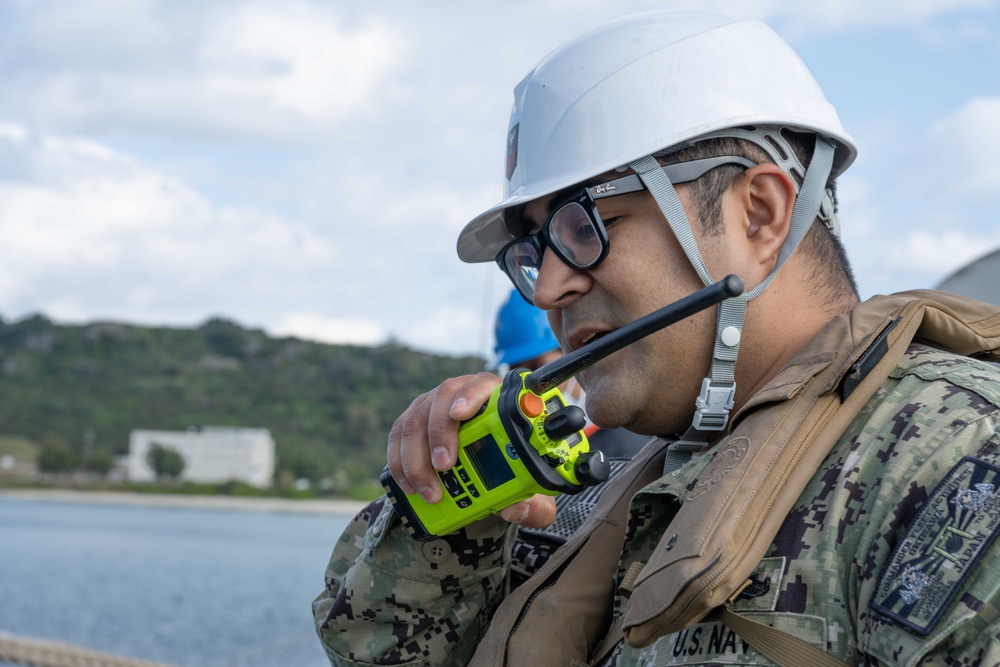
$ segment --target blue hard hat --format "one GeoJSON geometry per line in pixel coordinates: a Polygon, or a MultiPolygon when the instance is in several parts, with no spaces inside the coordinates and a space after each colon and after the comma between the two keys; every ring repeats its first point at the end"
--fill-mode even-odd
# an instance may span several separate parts
{"type": "Polygon", "coordinates": [[[515,288],[506,302],[502,305],[497,314],[495,328],[495,356],[488,368],[494,369],[503,364],[513,366],[560,347],[549,325],[545,312],[528,303],[515,288]]]}

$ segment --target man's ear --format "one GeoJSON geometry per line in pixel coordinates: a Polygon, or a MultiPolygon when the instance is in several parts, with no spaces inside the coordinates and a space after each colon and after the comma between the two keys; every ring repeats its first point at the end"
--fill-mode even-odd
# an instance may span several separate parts
{"type": "Polygon", "coordinates": [[[764,162],[746,171],[738,182],[743,228],[751,255],[749,259],[762,270],[762,277],[774,268],[782,245],[789,232],[791,216],[796,196],[795,185],[790,176],[776,165],[764,162]]]}

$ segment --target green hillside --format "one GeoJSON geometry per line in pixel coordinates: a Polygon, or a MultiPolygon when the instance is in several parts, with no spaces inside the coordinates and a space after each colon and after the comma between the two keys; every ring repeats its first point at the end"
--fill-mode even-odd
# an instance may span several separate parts
{"type": "Polygon", "coordinates": [[[55,324],[41,315],[11,323],[0,322],[0,436],[26,438],[39,443],[39,464],[51,469],[85,467],[97,470],[107,466],[111,455],[125,454],[132,429],[180,430],[202,425],[270,428],[277,445],[277,479],[318,479],[330,476],[372,479],[384,465],[386,435],[393,421],[415,397],[448,377],[482,369],[482,359],[427,354],[392,343],[377,347],[330,345],[289,338],[280,338],[221,319],[212,319],[196,329],[148,328],[107,322],[76,326],[55,324]]]}

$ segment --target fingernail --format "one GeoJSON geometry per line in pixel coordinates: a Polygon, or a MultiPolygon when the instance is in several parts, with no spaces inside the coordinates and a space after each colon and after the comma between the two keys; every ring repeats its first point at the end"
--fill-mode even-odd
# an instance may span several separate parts
{"type": "Polygon", "coordinates": [[[467,404],[467,400],[464,398],[457,398],[453,403],[450,409],[450,412],[453,413],[456,411],[461,410],[465,408],[467,404]]]}
{"type": "Polygon", "coordinates": [[[435,447],[432,451],[432,463],[436,470],[446,470],[451,467],[449,454],[447,449],[443,447],[435,447]]]}
{"type": "Polygon", "coordinates": [[[513,523],[518,523],[526,519],[529,513],[529,506],[525,503],[521,502],[508,507],[501,512],[502,518],[507,521],[513,523]]]}
{"type": "Polygon", "coordinates": [[[397,481],[397,483],[400,488],[405,495],[410,495],[416,492],[415,488],[409,482],[405,480],[397,481]]]}
{"type": "Polygon", "coordinates": [[[423,499],[427,502],[433,504],[437,500],[435,492],[432,487],[424,487],[420,489],[420,494],[423,499]]]}

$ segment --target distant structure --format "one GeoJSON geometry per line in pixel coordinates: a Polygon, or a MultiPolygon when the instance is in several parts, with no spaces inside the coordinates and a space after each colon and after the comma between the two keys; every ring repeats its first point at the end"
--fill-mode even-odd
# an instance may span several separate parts
{"type": "Polygon", "coordinates": [[[942,281],[935,289],[977,299],[995,305],[1000,305],[1000,248],[967,264],[942,281]]]}
{"type": "Polygon", "coordinates": [[[156,476],[147,459],[147,454],[155,444],[175,450],[184,458],[185,464],[180,479],[193,482],[216,483],[238,480],[259,488],[269,488],[272,484],[275,465],[275,443],[268,429],[240,428],[206,426],[185,431],[168,431],[134,430],[130,435],[127,474],[130,481],[155,481],[156,476]]]}
{"type": "Polygon", "coordinates": [[[12,454],[4,454],[0,456],[0,479],[6,476],[27,478],[34,477],[38,472],[37,464],[33,461],[27,461],[20,459],[12,454]]]}
{"type": "Polygon", "coordinates": [[[9,436],[0,436],[0,482],[5,478],[16,478],[29,479],[35,477],[39,472],[37,462],[39,445],[25,437],[9,436]]]}

